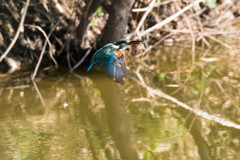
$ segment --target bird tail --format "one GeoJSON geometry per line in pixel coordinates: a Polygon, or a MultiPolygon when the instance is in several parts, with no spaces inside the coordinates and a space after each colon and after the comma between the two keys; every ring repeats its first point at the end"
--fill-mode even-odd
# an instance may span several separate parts
{"type": "Polygon", "coordinates": [[[116,66],[115,71],[115,77],[114,77],[116,81],[117,82],[118,82],[122,83],[123,81],[124,74],[123,73],[123,69],[121,68],[117,68],[116,66]]]}
{"type": "Polygon", "coordinates": [[[92,67],[92,66],[95,64],[91,63],[87,71],[89,72],[92,67]]]}

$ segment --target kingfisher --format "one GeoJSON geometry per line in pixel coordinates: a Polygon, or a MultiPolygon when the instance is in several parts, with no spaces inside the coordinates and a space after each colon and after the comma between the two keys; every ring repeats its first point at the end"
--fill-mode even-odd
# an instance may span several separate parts
{"type": "Polygon", "coordinates": [[[108,76],[112,78],[117,82],[121,83],[123,82],[123,78],[126,77],[127,73],[127,64],[126,62],[124,49],[128,46],[134,44],[138,44],[143,42],[141,41],[132,41],[128,39],[121,39],[117,41],[116,42],[107,44],[95,52],[91,59],[89,69],[88,67],[88,71],[95,65],[101,68],[108,76]]]}

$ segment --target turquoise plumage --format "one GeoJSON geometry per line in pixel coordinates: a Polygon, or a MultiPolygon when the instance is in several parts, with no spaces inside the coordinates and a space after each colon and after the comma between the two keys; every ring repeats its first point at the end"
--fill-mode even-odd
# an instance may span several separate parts
{"type": "Polygon", "coordinates": [[[125,55],[123,49],[127,46],[131,44],[138,43],[142,42],[140,41],[131,41],[127,39],[122,39],[114,43],[110,43],[106,45],[94,53],[90,62],[90,65],[88,69],[89,72],[94,65],[95,65],[99,67],[104,71],[106,72],[106,74],[112,78],[114,78],[116,82],[120,82],[121,83],[123,82],[123,78],[126,77],[127,72],[126,65],[125,55]]]}

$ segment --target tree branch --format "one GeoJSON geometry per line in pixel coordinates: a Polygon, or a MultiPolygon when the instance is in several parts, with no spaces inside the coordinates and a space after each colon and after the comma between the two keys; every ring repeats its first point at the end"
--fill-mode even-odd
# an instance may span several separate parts
{"type": "Polygon", "coordinates": [[[141,33],[140,32],[140,36],[143,36],[149,33],[150,32],[155,31],[153,30],[159,29],[165,25],[166,24],[177,18],[179,16],[194,6],[198,4],[204,0],[198,0],[194,2],[184,8],[178,12],[164,20],[157,24],[149,28],[141,33]]]}
{"type": "Polygon", "coordinates": [[[16,33],[11,43],[6,50],[1,56],[0,58],[0,62],[5,58],[12,48],[16,42],[18,38],[21,31],[23,31],[24,27],[23,25],[26,15],[27,11],[30,1],[31,0],[27,0],[26,4],[25,5],[23,14],[21,18],[21,20],[16,33]]]}

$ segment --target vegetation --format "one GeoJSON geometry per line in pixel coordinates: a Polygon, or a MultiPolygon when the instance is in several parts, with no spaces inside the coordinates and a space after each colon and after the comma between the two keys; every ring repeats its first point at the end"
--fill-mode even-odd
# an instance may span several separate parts
{"type": "Polygon", "coordinates": [[[239,90],[240,73],[239,50],[240,4],[239,0],[89,0],[52,0],[36,1],[24,0],[3,0],[0,9],[0,72],[16,74],[0,74],[0,120],[0,151],[0,157],[7,159],[133,159],[155,160],[160,159],[240,159],[239,149],[240,143],[239,131],[240,127],[240,105],[239,90]],[[87,73],[84,65],[88,65],[92,54],[106,43],[116,41],[123,37],[136,40],[144,40],[144,45],[135,46],[129,49],[127,56],[130,71],[130,75],[125,84],[119,85],[98,71],[87,73]],[[59,68],[59,72],[55,72],[55,66],[68,66],[59,68]]]}
{"type": "Polygon", "coordinates": [[[198,49],[203,49],[210,48],[216,42],[227,48],[231,48],[231,45],[227,43],[229,39],[238,38],[239,32],[237,28],[239,25],[238,21],[240,14],[239,7],[239,1],[216,0],[179,1],[165,0],[167,1],[154,0],[150,1],[144,0],[124,0],[120,1],[116,0],[111,1],[107,0],[100,0],[48,1],[40,1],[4,0],[1,6],[0,35],[1,69],[6,71],[6,67],[10,67],[13,70],[19,69],[24,70],[37,67],[32,78],[34,78],[40,64],[67,64],[71,69],[83,56],[87,65],[91,56],[84,55],[90,52],[91,54],[106,43],[113,42],[121,38],[126,37],[133,39],[142,39],[145,43],[145,47],[142,46],[137,48],[136,57],[143,56],[158,44],[170,45],[180,42],[182,46],[191,47],[193,53],[198,49]],[[47,56],[42,56],[47,52],[47,56]]]}

